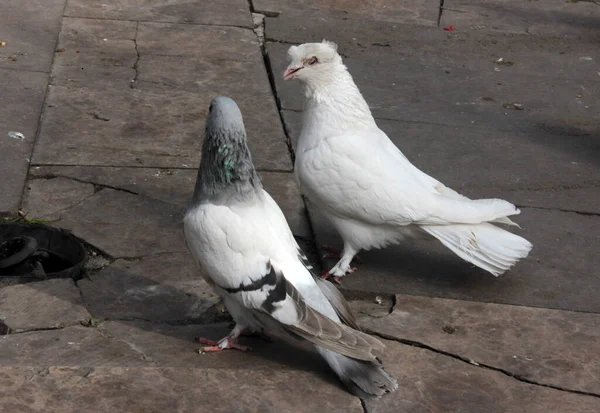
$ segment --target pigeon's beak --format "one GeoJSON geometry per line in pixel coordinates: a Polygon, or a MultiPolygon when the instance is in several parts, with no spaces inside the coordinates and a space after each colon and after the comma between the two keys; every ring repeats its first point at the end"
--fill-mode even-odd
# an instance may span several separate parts
{"type": "Polygon", "coordinates": [[[304,68],[303,67],[303,66],[298,67],[288,66],[285,71],[283,76],[284,78],[284,80],[289,80],[294,78],[295,73],[304,68]]]}

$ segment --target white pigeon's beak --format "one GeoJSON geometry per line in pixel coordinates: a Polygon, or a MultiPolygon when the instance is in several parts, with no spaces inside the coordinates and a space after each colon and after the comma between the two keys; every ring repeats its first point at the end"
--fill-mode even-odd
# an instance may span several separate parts
{"type": "Polygon", "coordinates": [[[286,69],[283,76],[284,80],[289,80],[294,78],[295,73],[304,68],[303,67],[303,66],[298,67],[294,67],[290,65],[286,69]]]}

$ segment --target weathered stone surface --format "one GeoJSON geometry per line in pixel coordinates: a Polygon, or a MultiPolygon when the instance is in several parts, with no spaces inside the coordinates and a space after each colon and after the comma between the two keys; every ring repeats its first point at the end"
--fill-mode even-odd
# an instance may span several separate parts
{"type": "Polygon", "coordinates": [[[211,99],[219,95],[228,95],[237,101],[244,116],[251,149],[258,169],[290,170],[291,166],[284,134],[256,38],[251,30],[232,27],[190,26],[154,23],[140,23],[136,41],[133,23],[76,19],[69,19],[60,39],[66,48],[57,61],[57,69],[47,102],[48,106],[34,157],[36,164],[47,164],[153,167],[170,168],[195,168],[199,161],[206,111],[211,99]]]}
{"type": "MultiPolygon", "coordinates": [[[[212,321],[203,316],[206,310],[218,302],[219,298],[203,278],[192,257],[185,251],[184,253],[162,254],[145,257],[138,260],[118,260],[89,278],[82,279],[78,283],[90,312],[97,318],[122,319],[141,319],[157,321],[212,321]]],[[[175,233],[183,237],[181,230],[175,233]]]]}
{"type": "Polygon", "coordinates": [[[457,30],[488,30],[506,32],[524,33],[554,37],[586,37],[599,39],[598,20],[600,16],[600,11],[594,1],[578,1],[551,0],[542,2],[534,1],[523,2],[516,0],[488,0],[484,2],[472,2],[465,0],[444,0],[440,26],[455,25],[457,30]]]}
{"type": "Polygon", "coordinates": [[[14,332],[36,329],[53,328],[74,324],[84,321],[90,317],[82,302],[80,293],[72,279],[52,279],[45,281],[11,286],[0,289],[0,320],[14,332]]]}
{"type": "MultiPolygon", "coordinates": [[[[479,126],[514,132],[523,131],[533,135],[533,141],[543,141],[550,134],[576,136],[576,147],[580,141],[595,140],[599,108],[596,96],[600,93],[596,63],[599,58],[595,44],[562,39],[551,42],[540,42],[535,38],[523,35],[449,34],[435,29],[394,27],[381,24],[381,33],[373,35],[374,28],[349,27],[348,32],[338,37],[339,51],[345,56],[344,61],[370,106],[374,116],[389,119],[474,127],[479,126]],[[525,110],[504,108],[513,103],[520,103],[525,110]],[[372,46],[377,41],[382,42],[385,38],[390,47],[372,46]],[[494,63],[502,57],[504,64],[494,63]]],[[[282,74],[287,62],[286,54],[290,44],[268,43],[267,47],[281,104],[284,109],[301,110],[303,95],[298,81],[283,81],[282,74]]],[[[292,42],[313,41],[315,37],[293,29],[293,22],[281,22],[292,42]]],[[[314,28],[320,36],[326,37],[326,24],[314,28]]],[[[269,25],[267,20],[266,32],[269,39],[269,25]]]]}
{"type": "Polygon", "coordinates": [[[600,365],[597,361],[597,355],[600,351],[600,315],[587,313],[514,306],[402,295],[397,295],[393,313],[383,317],[362,316],[359,321],[366,329],[386,336],[415,341],[455,355],[506,371],[537,383],[542,383],[567,389],[600,394],[600,365]]]}
{"type": "Polygon", "coordinates": [[[111,413],[117,411],[155,413],[171,412],[178,413],[204,411],[219,413],[239,412],[308,413],[325,411],[335,413],[363,413],[359,399],[351,396],[332,382],[303,372],[293,371],[277,371],[269,372],[245,370],[227,370],[180,368],[131,368],[117,367],[79,368],[51,367],[45,370],[28,367],[0,369],[0,394],[3,400],[2,408],[9,412],[30,411],[34,405],[34,409],[48,413],[72,413],[87,411],[111,413]]]}
{"type": "Polygon", "coordinates": [[[60,219],[65,210],[81,202],[86,198],[94,194],[94,185],[80,182],[66,178],[59,177],[48,179],[39,179],[31,180],[27,183],[23,200],[22,209],[29,218],[60,219]]]}
{"type": "Polygon", "coordinates": [[[428,413],[462,412],[467,413],[518,413],[522,412],[541,413],[558,410],[562,412],[577,413],[591,413],[597,411],[598,397],[585,396],[520,382],[504,374],[479,367],[439,354],[424,349],[403,345],[385,340],[386,352],[383,357],[386,368],[398,381],[399,389],[374,403],[367,403],[367,411],[375,411],[379,413],[395,413],[404,411],[428,413]]]}
{"type": "Polygon", "coordinates": [[[141,354],[132,349],[127,343],[105,336],[98,329],[79,326],[72,326],[56,330],[27,332],[16,334],[11,334],[2,338],[2,350],[0,354],[0,366],[74,366],[137,366],[146,364],[141,354]]]}
{"type": "Polygon", "coordinates": [[[66,16],[108,19],[184,23],[240,26],[253,27],[248,4],[245,0],[225,0],[217,2],[207,0],[191,2],[184,0],[146,0],[133,2],[128,0],[106,0],[101,3],[91,0],[71,0],[65,11],[66,16]]]}
{"type": "Polygon", "coordinates": [[[90,243],[115,258],[143,256],[167,252],[181,252],[186,250],[183,240],[182,227],[181,221],[183,214],[182,208],[156,200],[137,196],[126,192],[109,189],[103,189],[69,210],[55,225],[71,230],[74,234],[90,243]]]}
{"type": "Polygon", "coordinates": [[[436,26],[439,13],[439,4],[434,1],[421,0],[417,1],[401,0],[403,1],[380,0],[369,2],[365,2],[358,0],[327,1],[309,0],[288,0],[284,1],[272,0],[253,0],[254,11],[268,15],[281,14],[285,17],[289,14],[294,15],[294,11],[308,11],[320,16],[331,13],[338,13],[352,16],[380,21],[408,24],[415,24],[431,26],[436,26]]]}
{"type": "MultiPolygon", "coordinates": [[[[358,271],[342,279],[343,288],[353,291],[364,291],[381,294],[400,293],[521,305],[594,312],[600,312],[600,305],[597,299],[598,282],[597,269],[600,264],[597,249],[600,231],[600,221],[598,217],[554,210],[524,209],[521,215],[514,219],[523,227],[514,231],[534,244],[530,255],[502,276],[497,278],[457,257],[436,240],[410,240],[394,247],[359,253],[364,264],[357,264],[358,271]]],[[[318,245],[327,244],[342,247],[341,240],[331,226],[309,202],[308,207],[318,245]]],[[[329,270],[336,262],[330,259],[324,265],[329,270]]]]}
{"type": "MultiPolygon", "coordinates": [[[[0,16],[0,41],[5,42],[5,46],[0,48],[0,68],[49,72],[57,35],[60,30],[62,12],[66,0],[32,0],[25,3],[19,0],[2,0],[2,12],[0,16]]],[[[5,80],[1,79],[0,84],[4,84],[5,80]]],[[[3,93],[6,98],[11,95],[3,93]]]]}
{"type": "MultiPolygon", "coordinates": [[[[588,186],[582,188],[564,189],[564,188],[532,190],[516,190],[505,193],[498,193],[492,196],[504,199],[509,199],[515,204],[521,207],[531,207],[554,208],[591,214],[600,214],[600,186],[588,186]]],[[[486,188],[482,188],[478,190],[482,197],[492,197],[491,191],[486,188]]]]}
{"type": "MultiPolygon", "coordinates": [[[[183,207],[187,207],[192,196],[197,174],[197,169],[167,169],[112,167],[48,166],[32,167],[30,172],[35,177],[64,177],[111,187],[124,189],[140,195],[183,207]]],[[[310,237],[310,231],[303,201],[297,188],[293,174],[286,172],[260,172],[265,190],[273,197],[282,210],[294,234],[303,237],[310,237]]]]}
{"type": "Polygon", "coordinates": [[[109,335],[127,342],[143,354],[148,362],[157,367],[188,367],[209,369],[240,369],[266,372],[275,370],[293,373],[302,371],[311,373],[316,377],[326,377],[333,376],[325,362],[316,353],[293,347],[275,337],[271,343],[256,337],[240,337],[240,343],[251,346],[252,352],[227,351],[214,354],[199,354],[200,343],[196,341],[198,337],[214,340],[218,340],[226,336],[233,326],[222,323],[209,325],[186,325],[178,326],[144,322],[107,321],[101,324],[100,329],[109,335]]]}
{"type": "MultiPolygon", "coordinates": [[[[561,134],[552,134],[533,136],[522,133],[518,134],[481,128],[456,127],[427,123],[404,122],[388,120],[377,120],[378,125],[415,166],[452,188],[472,198],[501,198],[525,206],[566,209],[584,212],[597,212],[600,204],[600,165],[596,160],[600,155],[594,136],[572,136],[561,134]],[[563,188],[579,188],[566,193],[563,188]]],[[[301,113],[285,110],[283,116],[294,147],[301,130],[301,113]]]]}
{"type": "Polygon", "coordinates": [[[15,213],[19,206],[29,165],[30,157],[37,130],[37,126],[42,107],[48,76],[43,73],[31,73],[0,69],[0,93],[3,97],[3,103],[0,107],[0,175],[2,179],[2,195],[0,199],[0,215],[15,213]],[[8,132],[19,132],[23,134],[24,140],[16,139],[8,136],[8,132]]]}

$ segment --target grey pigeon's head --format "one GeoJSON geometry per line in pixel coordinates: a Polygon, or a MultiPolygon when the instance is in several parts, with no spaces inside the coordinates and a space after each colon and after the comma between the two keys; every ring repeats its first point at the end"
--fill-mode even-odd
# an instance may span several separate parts
{"type": "Polygon", "coordinates": [[[305,83],[310,83],[326,79],[337,71],[346,69],[342,62],[342,59],[337,52],[337,44],[324,40],[320,43],[307,43],[296,46],[291,46],[288,51],[288,58],[290,62],[284,73],[284,80],[298,79],[305,83]]]}
{"type": "Polygon", "coordinates": [[[202,148],[202,156],[197,179],[193,203],[198,203],[206,199],[213,199],[226,192],[238,192],[242,194],[262,188],[260,180],[253,165],[250,152],[247,145],[246,134],[242,115],[235,101],[227,97],[219,96],[212,100],[206,122],[204,142],[202,148]]]}

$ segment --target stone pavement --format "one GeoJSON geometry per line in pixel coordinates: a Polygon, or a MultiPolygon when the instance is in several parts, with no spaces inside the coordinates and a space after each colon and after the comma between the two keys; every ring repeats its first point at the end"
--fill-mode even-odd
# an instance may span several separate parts
{"type": "Polygon", "coordinates": [[[12,219],[20,209],[26,217],[69,229],[88,244],[91,258],[85,278],[0,287],[0,413],[8,412],[396,412],[600,412],[600,86],[600,5],[593,0],[378,1],[336,0],[254,1],[112,0],[4,0],[0,20],[0,90],[4,98],[0,110],[0,214],[12,219]],[[498,279],[469,266],[435,242],[413,242],[379,251],[363,252],[358,274],[344,278],[343,287],[365,330],[386,340],[385,362],[400,389],[376,402],[363,403],[348,393],[315,355],[249,337],[255,352],[199,355],[194,336],[219,337],[227,332],[229,320],[215,296],[197,272],[186,251],[181,230],[182,213],[193,189],[208,102],[219,93],[236,99],[245,117],[252,153],[267,188],[281,206],[296,236],[318,266],[321,243],[341,244],[337,235],[310,204],[305,205],[293,181],[291,149],[299,132],[302,100],[298,85],[281,79],[288,46],[324,38],[334,40],[382,128],[417,166],[470,197],[502,197],[520,206],[519,232],[535,244],[530,257],[498,279]],[[8,137],[10,131],[23,133],[23,140],[8,137]]]}

